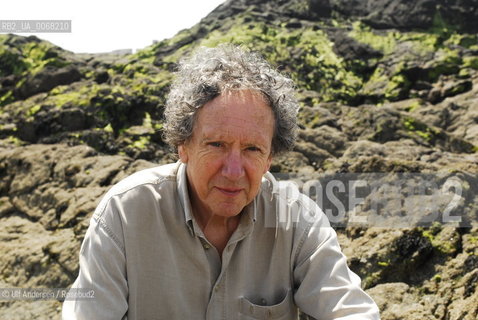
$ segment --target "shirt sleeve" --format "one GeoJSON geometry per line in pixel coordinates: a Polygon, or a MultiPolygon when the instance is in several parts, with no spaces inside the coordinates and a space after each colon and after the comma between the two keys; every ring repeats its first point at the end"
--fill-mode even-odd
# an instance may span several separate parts
{"type": "Polygon", "coordinates": [[[296,255],[295,264],[293,275],[296,289],[294,297],[296,304],[302,312],[316,319],[327,320],[335,319],[346,320],[370,320],[380,319],[378,307],[372,299],[361,289],[359,277],[348,268],[345,257],[341,251],[335,232],[320,209],[316,207],[317,212],[314,213],[317,219],[304,228],[299,249],[296,255]]]}
{"type": "Polygon", "coordinates": [[[79,261],[80,267],[79,274],[70,291],[71,296],[65,299],[62,310],[62,319],[66,320],[75,319],[83,319],[87,320],[94,319],[125,319],[128,308],[127,298],[128,294],[128,287],[126,277],[126,263],[122,233],[121,221],[115,213],[110,201],[100,213],[95,213],[92,218],[81,247],[79,261]],[[81,297],[83,292],[89,292],[92,294],[87,298],[81,297]]]}

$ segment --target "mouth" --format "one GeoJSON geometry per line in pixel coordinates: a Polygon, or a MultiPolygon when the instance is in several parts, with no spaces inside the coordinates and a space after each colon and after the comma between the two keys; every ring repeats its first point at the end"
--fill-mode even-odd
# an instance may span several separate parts
{"type": "Polygon", "coordinates": [[[238,195],[242,190],[243,189],[237,188],[223,188],[217,187],[215,188],[223,194],[227,196],[233,197],[234,196],[238,195]]]}

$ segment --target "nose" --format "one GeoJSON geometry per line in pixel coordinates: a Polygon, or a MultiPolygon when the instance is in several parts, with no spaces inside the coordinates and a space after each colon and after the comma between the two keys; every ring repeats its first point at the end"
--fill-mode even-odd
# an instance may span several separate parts
{"type": "Polygon", "coordinates": [[[223,176],[230,180],[235,181],[239,179],[244,176],[244,172],[243,161],[240,152],[241,151],[231,150],[225,157],[223,165],[222,172],[223,176]]]}

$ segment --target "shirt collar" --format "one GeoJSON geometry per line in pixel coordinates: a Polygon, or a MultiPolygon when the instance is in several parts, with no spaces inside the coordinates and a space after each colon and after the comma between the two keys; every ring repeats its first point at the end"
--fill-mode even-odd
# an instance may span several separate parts
{"type": "Polygon", "coordinates": [[[185,221],[188,227],[191,234],[195,235],[193,224],[193,218],[191,206],[189,198],[188,189],[187,177],[186,172],[186,164],[180,163],[177,173],[177,179],[178,183],[177,184],[179,199],[181,203],[183,210],[185,221]]]}
{"type": "MultiPolygon", "coordinates": [[[[186,171],[187,165],[183,163],[180,163],[177,173],[177,186],[179,198],[184,212],[185,221],[188,228],[190,232],[193,237],[197,233],[194,227],[194,218],[189,197],[188,188],[187,176],[186,171]]],[[[248,221],[247,224],[252,225],[256,221],[257,213],[256,204],[256,200],[258,196],[256,196],[252,202],[246,206],[243,210],[243,214],[249,218],[247,219],[241,219],[241,221],[248,221]]]]}

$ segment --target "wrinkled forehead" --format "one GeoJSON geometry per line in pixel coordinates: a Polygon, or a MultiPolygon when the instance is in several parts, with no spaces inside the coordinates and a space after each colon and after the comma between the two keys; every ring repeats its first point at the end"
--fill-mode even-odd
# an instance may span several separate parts
{"type": "Polygon", "coordinates": [[[255,124],[260,127],[267,128],[274,125],[274,114],[266,98],[259,91],[243,90],[238,91],[234,90],[222,94],[207,103],[196,113],[197,117],[193,127],[201,126],[203,130],[205,126],[213,126],[233,124],[236,125],[255,124]]]}
{"type": "Polygon", "coordinates": [[[259,90],[251,89],[227,89],[218,95],[226,101],[234,100],[237,101],[244,102],[248,100],[253,100],[258,103],[263,103],[271,107],[271,103],[269,97],[263,92],[259,90]]]}

